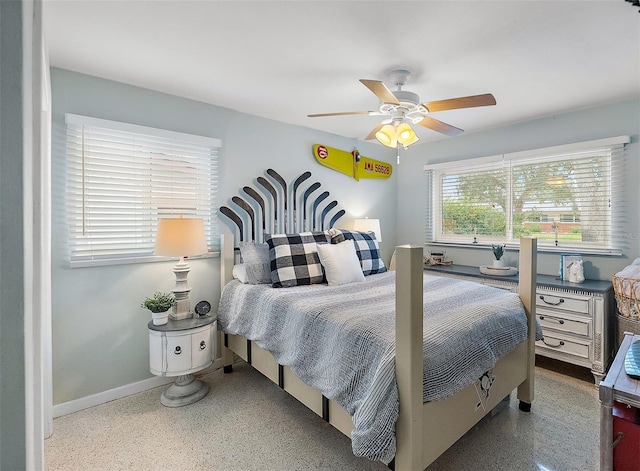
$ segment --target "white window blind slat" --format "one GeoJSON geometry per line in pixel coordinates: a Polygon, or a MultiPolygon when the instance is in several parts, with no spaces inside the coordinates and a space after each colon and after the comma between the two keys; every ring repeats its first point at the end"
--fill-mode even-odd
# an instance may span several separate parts
{"type": "Polygon", "coordinates": [[[209,249],[216,250],[219,237],[216,219],[218,171],[217,172],[219,140],[67,114],[67,199],[69,218],[69,244],[71,265],[128,262],[154,258],[153,253],[158,218],[183,215],[203,218],[209,249]]]}

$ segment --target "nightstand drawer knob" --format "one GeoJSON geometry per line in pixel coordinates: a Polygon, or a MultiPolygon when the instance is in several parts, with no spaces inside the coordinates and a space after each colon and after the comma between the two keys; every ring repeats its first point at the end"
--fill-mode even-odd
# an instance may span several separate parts
{"type": "MultiPolygon", "coordinates": [[[[553,317],[546,317],[547,320],[554,321],[562,325],[564,324],[564,320],[555,318],[553,317]]],[[[540,315],[539,318],[541,320],[545,320],[545,316],[540,315]]]]}
{"type": "Polygon", "coordinates": [[[206,349],[206,343],[204,340],[200,342],[200,350],[202,350],[206,349]]]}
{"type": "Polygon", "coordinates": [[[556,306],[561,304],[564,303],[564,299],[562,298],[560,298],[558,302],[554,303],[550,302],[545,300],[543,295],[540,295],[539,297],[545,304],[556,306]]]}
{"type": "Polygon", "coordinates": [[[174,352],[174,354],[179,355],[182,353],[182,350],[180,346],[176,346],[174,352]]]}
{"type": "Polygon", "coordinates": [[[543,338],[543,343],[548,346],[554,348],[559,348],[565,345],[565,342],[563,341],[559,341],[559,344],[556,345],[550,344],[545,340],[543,338]]]}

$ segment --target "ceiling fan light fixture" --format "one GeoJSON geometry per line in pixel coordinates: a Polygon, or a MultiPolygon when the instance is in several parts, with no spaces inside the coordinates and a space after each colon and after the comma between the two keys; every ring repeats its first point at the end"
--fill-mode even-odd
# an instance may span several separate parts
{"type": "Polygon", "coordinates": [[[405,148],[418,141],[419,139],[415,132],[408,123],[405,122],[399,125],[397,129],[397,138],[398,142],[402,144],[405,148]]]}
{"type": "Polygon", "coordinates": [[[382,144],[388,147],[394,148],[397,144],[397,138],[396,129],[390,124],[386,124],[377,131],[375,136],[378,141],[382,144]]]}

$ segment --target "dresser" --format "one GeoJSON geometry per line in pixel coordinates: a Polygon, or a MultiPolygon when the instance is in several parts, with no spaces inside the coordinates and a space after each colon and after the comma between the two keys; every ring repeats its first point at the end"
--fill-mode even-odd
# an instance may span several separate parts
{"type": "MultiPolygon", "coordinates": [[[[536,315],[543,331],[544,339],[536,342],[536,354],[589,368],[593,374],[596,385],[603,379],[616,347],[614,340],[615,301],[612,283],[608,281],[588,280],[580,284],[563,281],[549,275],[538,275],[536,281],[536,315]]],[[[463,279],[517,292],[518,275],[508,276],[496,276],[481,274],[478,267],[459,265],[437,266],[425,266],[425,271],[433,275],[463,279]]]]}

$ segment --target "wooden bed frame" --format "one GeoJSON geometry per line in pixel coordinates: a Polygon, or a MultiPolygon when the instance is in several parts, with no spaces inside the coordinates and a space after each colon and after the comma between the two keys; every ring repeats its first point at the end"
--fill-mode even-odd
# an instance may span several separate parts
{"type": "MultiPolygon", "coordinates": [[[[535,319],[536,239],[524,238],[520,240],[519,274],[519,294],[527,313],[529,335],[527,341],[499,360],[493,371],[494,379],[487,402],[478,408],[478,394],[473,384],[444,400],[423,403],[423,347],[422,343],[423,321],[423,248],[419,246],[398,246],[396,253],[396,377],[399,396],[399,416],[396,426],[397,448],[395,458],[391,465],[397,470],[423,470],[434,461],[516,388],[521,410],[529,411],[534,397],[535,319]]],[[[353,429],[351,418],[338,404],[324,397],[321,392],[305,384],[292,373],[289,368],[278,364],[270,353],[242,336],[224,334],[222,358],[226,373],[232,371],[234,353],[251,365],[348,437],[353,429]]],[[[232,269],[235,258],[231,235],[223,235],[221,259],[221,282],[223,286],[232,279],[232,269]]]]}

